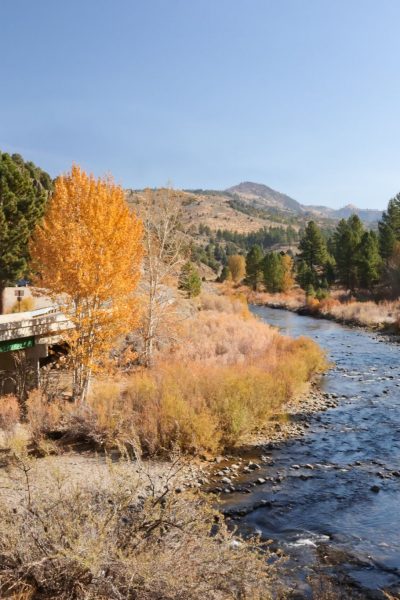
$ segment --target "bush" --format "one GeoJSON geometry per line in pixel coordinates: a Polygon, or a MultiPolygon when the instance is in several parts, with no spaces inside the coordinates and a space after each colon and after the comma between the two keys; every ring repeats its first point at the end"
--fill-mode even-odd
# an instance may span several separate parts
{"type": "Polygon", "coordinates": [[[266,547],[262,556],[256,546],[259,540],[238,540],[229,532],[220,515],[213,511],[201,495],[179,494],[173,491],[176,487],[174,472],[157,481],[144,472],[136,478],[131,464],[113,466],[101,480],[86,480],[73,484],[57,473],[40,476],[33,462],[23,458],[16,463],[22,476],[11,500],[0,495],[0,597],[5,598],[49,598],[63,600],[69,598],[145,600],[196,600],[203,597],[212,600],[259,600],[269,598],[272,567],[267,565],[268,553],[266,547]],[[30,480],[31,472],[35,472],[35,486],[30,480]]]}
{"type": "Polygon", "coordinates": [[[14,396],[9,395],[7,396],[0,397],[0,430],[11,431],[20,420],[20,407],[18,401],[14,396]]]}

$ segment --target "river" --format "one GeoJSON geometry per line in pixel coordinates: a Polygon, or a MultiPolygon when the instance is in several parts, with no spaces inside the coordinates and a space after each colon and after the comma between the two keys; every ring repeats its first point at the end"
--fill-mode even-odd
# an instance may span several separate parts
{"type": "MultiPolygon", "coordinates": [[[[313,597],[306,582],[309,573],[322,571],[339,582],[344,581],[342,598],[351,598],[352,586],[365,598],[383,598],[382,588],[396,595],[400,592],[400,345],[388,342],[378,335],[325,320],[302,316],[283,310],[254,306],[252,311],[269,324],[279,327],[282,333],[295,337],[306,335],[318,342],[327,352],[334,366],[322,379],[321,385],[324,391],[337,395],[340,399],[339,406],[315,415],[305,436],[269,449],[268,456],[256,476],[271,479],[266,484],[255,486],[250,494],[234,493],[220,497],[223,510],[263,503],[267,505],[251,511],[240,519],[240,530],[250,533],[257,532],[264,539],[270,539],[283,550],[289,559],[291,577],[300,597],[313,597]]],[[[255,476],[248,474],[242,477],[243,482],[255,476]]]]}

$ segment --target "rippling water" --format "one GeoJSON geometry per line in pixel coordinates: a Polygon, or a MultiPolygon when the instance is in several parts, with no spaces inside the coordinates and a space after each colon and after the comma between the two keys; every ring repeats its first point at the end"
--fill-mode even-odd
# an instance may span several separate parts
{"type": "MultiPolygon", "coordinates": [[[[255,307],[253,312],[270,324],[278,326],[282,332],[294,337],[305,335],[314,339],[324,348],[335,365],[323,379],[322,386],[325,391],[338,395],[341,401],[338,407],[317,415],[305,437],[271,449],[268,453],[271,464],[257,471],[257,477],[270,477],[271,481],[255,488],[251,495],[231,494],[222,498],[223,507],[240,507],[266,500],[269,504],[253,511],[242,518],[241,525],[247,531],[261,533],[264,538],[274,539],[291,557],[294,571],[300,588],[307,591],[307,586],[302,584],[311,568],[325,568],[329,573],[352,582],[364,590],[364,598],[384,597],[378,590],[385,588],[397,594],[400,589],[400,346],[367,332],[346,327],[329,321],[300,316],[283,310],[255,307]],[[328,567],[323,567],[325,554],[329,556],[328,567]]],[[[241,478],[250,480],[255,474],[241,478]]]]}

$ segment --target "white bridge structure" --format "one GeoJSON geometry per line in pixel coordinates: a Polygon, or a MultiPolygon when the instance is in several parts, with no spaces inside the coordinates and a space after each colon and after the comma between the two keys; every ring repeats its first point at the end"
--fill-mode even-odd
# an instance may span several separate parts
{"type": "Polygon", "coordinates": [[[18,351],[24,351],[27,358],[35,370],[39,369],[40,359],[48,356],[48,349],[50,345],[59,343],[63,341],[63,332],[73,327],[71,321],[62,313],[58,307],[51,306],[45,308],[19,313],[0,315],[0,373],[12,372],[15,366],[14,359],[14,353],[18,351]]]}

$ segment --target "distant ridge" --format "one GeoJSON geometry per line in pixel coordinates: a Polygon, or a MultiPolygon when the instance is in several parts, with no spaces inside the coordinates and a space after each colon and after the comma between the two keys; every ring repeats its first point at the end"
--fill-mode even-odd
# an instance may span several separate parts
{"type": "Polygon", "coordinates": [[[370,224],[379,221],[382,216],[382,211],[377,209],[365,209],[359,208],[353,204],[349,204],[339,209],[333,209],[325,206],[303,205],[294,199],[263,184],[246,181],[225,190],[226,193],[237,196],[241,201],[249,204],[255,208],[262,209],[270,209],[279,210],[286,214],[291,213],[294,215],[313,216],[321,218],[336,219],[347,218],[353,214],[357,214],[363,222],[370,224]]]}

